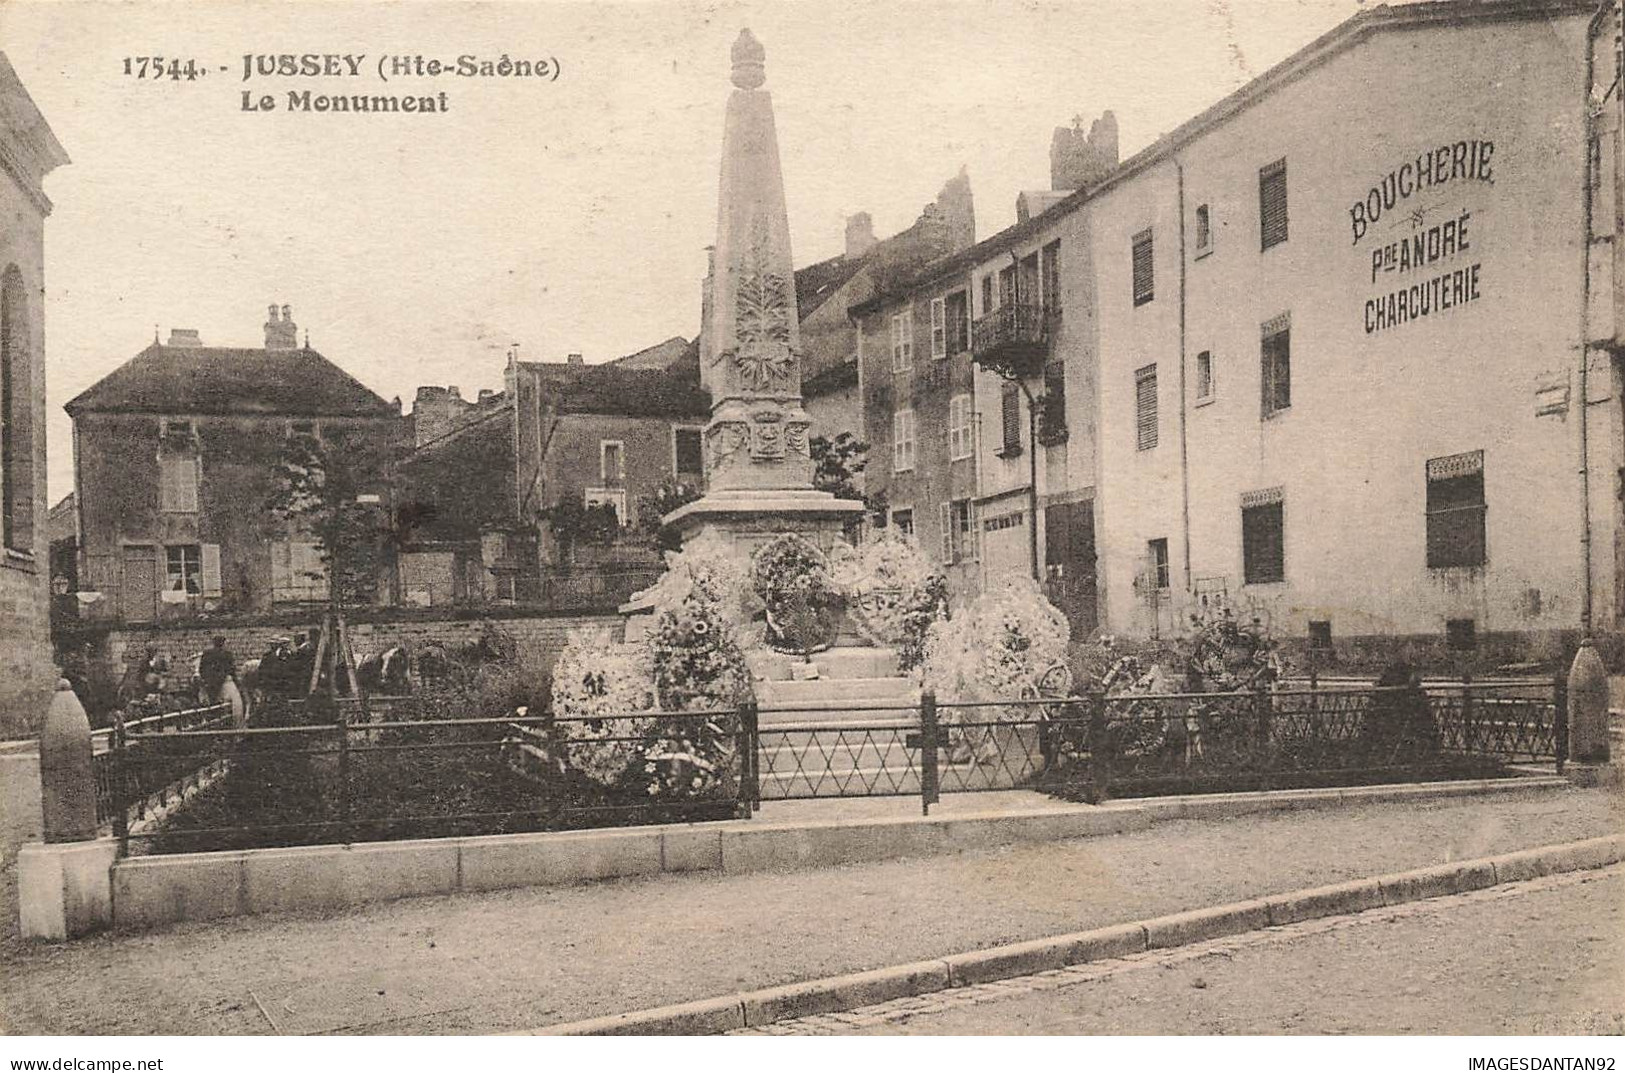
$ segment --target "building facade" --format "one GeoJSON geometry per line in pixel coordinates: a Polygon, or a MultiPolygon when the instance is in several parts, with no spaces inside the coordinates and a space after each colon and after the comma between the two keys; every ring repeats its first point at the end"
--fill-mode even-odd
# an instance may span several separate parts
{"type": "Polygon", "coordinates": [[[6,224],[0,231],[0,737],[16,737],[34,731],[43,717],[55,678],[50,647],[50,581],[46,491],[45,410],[46,379],[43,317],[44,273],[44,225],[53,205],[41,186],[46,175],[69,159],[4,55],[0,53],[0,217],[6,224]]]}
{"type": "MultiPolygon", "coordinates": [[[[291,523],[279,523],[268,512],[291,441],[306,437],[377,485],[371,494],[385,511],[389,474],[403,430],[399,404],[385,401],[298,339],[290,308],[272,306],[263,348],[206,347],[195,330],[174,329],[166,343],[155,342],[65,406],[73,421],[80,563],[81,618],[137,625],[207,613],[260,613],[327,602],[328,572],[319,540],[291,523]]],[[[380,576],[373,599],[390,600],[388,578],[380,576]]]]}
{"type": "Polygon", "coordinates": [[[1617,6],[1561,0],[1417,3],[1363,12],[1127,161],[1088,151],[1069,158],[1101,168],[1070,193],[1026,192],[1018,224],[851,311],[862,332],[868,433],[895,458],[886,482],[893,509],[966,577],[1030,567],[1034,536],[1053,592],[1092,574],[1094,607],[1072,623],[1135,636],[1168,635],[1221,608],[1267,620],[1276,636],[1345,654],[1405,651],[1430,657],[1476,648],[1510,659],[1556,656],[1581,632],[1616,634],[1625,608],[1625,421],[1621,407],[1620,112],[1617,6]],[[1043,458],[1031,457],[1026,405],[1064,397],[1064,426],[1038,433],[1043,458]],[[1018,517],[1025,488],[1035,487],[1041,523],[1022,557],[1018,517]],[[972,373],[953,364],[965,305],[969,306],[972,373]],[[963,445],[967,389],[979,450],[968,458],[963,445]]]}

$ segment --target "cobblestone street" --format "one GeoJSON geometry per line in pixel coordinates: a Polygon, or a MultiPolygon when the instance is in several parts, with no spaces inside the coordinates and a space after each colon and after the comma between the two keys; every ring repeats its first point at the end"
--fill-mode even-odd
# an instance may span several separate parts
{"type": "Polygon", "coordinates": [[[1574,873],[1365,913],[1316,921],[881,1004],[841,1013],[787,1021],[738,1034],[795,1035],[824,1034],[1284,1034],[1619,1035],[1625,1028],[1625,866],[1574,873]]]}

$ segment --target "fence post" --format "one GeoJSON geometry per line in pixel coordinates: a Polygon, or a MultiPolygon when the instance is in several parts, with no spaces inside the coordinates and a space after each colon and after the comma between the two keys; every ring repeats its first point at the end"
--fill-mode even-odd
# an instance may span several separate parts
{"type": "Polygon", "coordinates": [[[1271,696],[1262,682],[1254,685],[1253,703],[1254,717],[1254,755],[1260,780],[1259,789],[1272,790],[1274,769],[1271,744],[1272,730],[1272,715],[1271,696]]]}
{"type": "Polygon", "coordinates": [[[353,841],[351,798],[349,779],[349,747],[346,705],[338,702],[334,697],[334,723],[338,736],[338,777],[340,797],[340,808],[341,830],[347,843],[353,841]]]}
{"type": "Polygon", "coordinates": [[[1567,676],[1561,669],[1555,673],[1553,686],[1554,708],[1554,738],[1555,770],[1558,775],[1563,775],[1569,744],[1569,734],[1567,676]]]}
{"type": "Polygon", "coordinates": [[[921,736],[921,762],[920,783],[923,815],[928,815],[930,805],[936,802],[939,796],[938,777],[938,729],[939,723],[935,690],[926,689],[921,692],[920,714],[921,736]]]}
{"type": "Polygon", "coordinates": [[[753,699],[740,704],[737,748],[740,758],[740,790],[737,811],[738,819],[749,819],[753,813],[759,809],[760,796],[759,779],[759,712],[757,702],[753,699]]]}
{"type": "Polygon", "coordinates": [[[1112,744],[1107,731],[1106,711],[1107,699],[1102,692],[1090,692],[1088,703],[1088,742],[1090,758],[1090,770],[1091,792],[1085,798],[1092,804],[1102,803],[1108,798],[1111,767],[1110,749],[1112,744]]]}
{"type": "Polygon", "coordinates": [[[122,707],[113,710],[114,725],[110,736],[113,748],[113,755],[110,773],[110,785],[112,830],[119,843],[119,856],[128,856],[128,789],[131,781],[127,767],[127,739],[122,707]]]}
{"type": "Polygon", "coordinates": [[[1472,677],[1470,668],[1464,666],[1462,672],[1462,707],[1463,751],[1469,757],[1475,756],[1475,707],[1473,700],[1471,687],[1472,677]]]}
{"type": "Polygon", "coordinates": [[[66,679],[59,679],[50,702],[39,740],[39,764],[41,784],[43,838],[46,843],[76,842],[95,839],[98,827],[95,814],[96,795],[92,741],[88,717],[66,679]]]}

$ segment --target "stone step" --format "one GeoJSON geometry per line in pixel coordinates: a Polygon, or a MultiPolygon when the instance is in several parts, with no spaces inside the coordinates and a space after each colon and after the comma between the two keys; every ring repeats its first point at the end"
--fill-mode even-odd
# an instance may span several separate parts
{"type": "Polygon", "coordinates": [[[806,681],[766,681],[755,684],[759,708],[840,708],[845,706],[916,705],[918,700],[916,687],[911,679],[896,677],[825,679],[806,681]]]}
{"type": "Polygon", "coordinates": [[[898,673],[898,657],[894,649],[871,646],[838,646],[814,655],[809,659],[777,653],[763,649],[747,653],[747,661],[754,677],[760,680],[779,682],[812,678],[816,680],[878,678],[895,677],[898,673]]]}

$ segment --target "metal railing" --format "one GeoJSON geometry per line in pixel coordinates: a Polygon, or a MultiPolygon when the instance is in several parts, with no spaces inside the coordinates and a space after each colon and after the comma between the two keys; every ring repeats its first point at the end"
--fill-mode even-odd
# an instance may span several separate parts
{"type": "Polygon", "coordinates": [[[1077,799],[1505,774],[1510,763],[1561,762],[1568,732],[1562,684],[1524,682],[1388,688],[1273,689],[1231,693],[1120,693],[941,704],[929,689],[913,702],[884,705],[759,709],[755,704],[704,712],[628,711],[593,718],[516,714],[495,718],[444,718],[423,698],[372,698],[370,704],[284,705],[239,728],[222,707],[171,713],[115,727],[97,760],[98,809],[125,843],[169,851],[516,832],[749,817],[766,801],[815,798],[918,797],[925,812],[946,793],[1033,788],[1077,799]]]}

